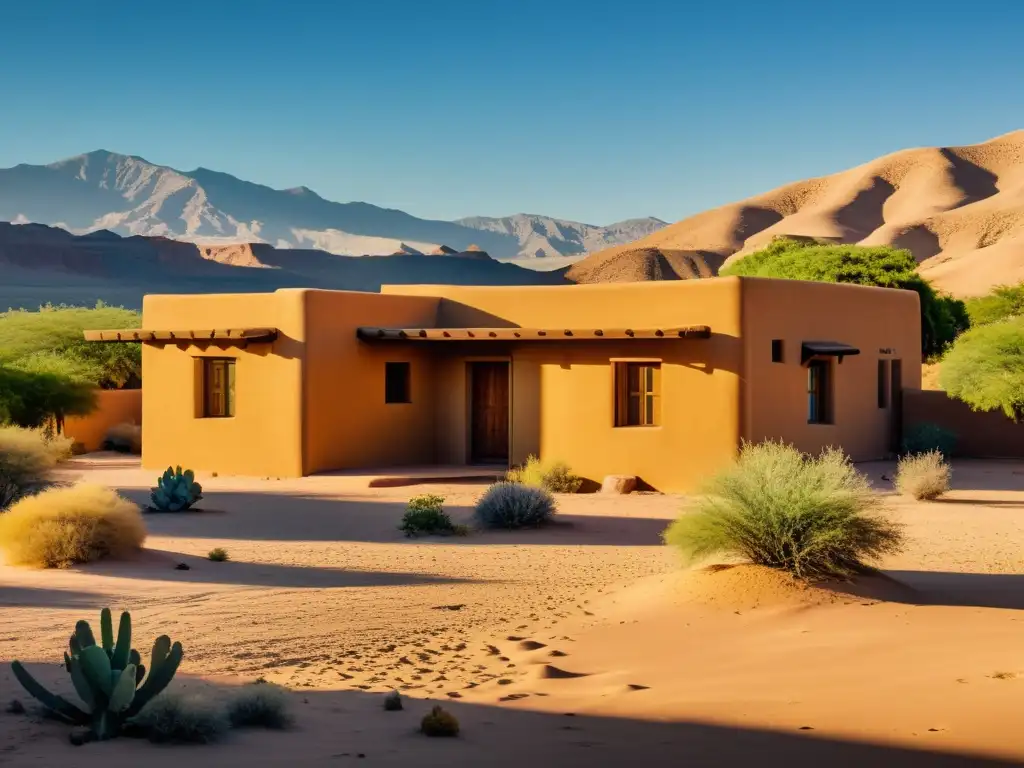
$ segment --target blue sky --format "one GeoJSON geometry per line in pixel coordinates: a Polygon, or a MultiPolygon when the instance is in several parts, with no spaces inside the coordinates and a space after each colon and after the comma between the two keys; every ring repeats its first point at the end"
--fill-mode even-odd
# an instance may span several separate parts
{"type": "Polygon", "coordinates": [[[972,143],[1024,127],[1024,3],[977,0],[971,3],[861,0],[857,3],[801,2],[655,2],[406,0],[249,2],[33,0],[0,10],[0,166],[47,162],[99,148],[136,155],[184,170],[205,166],[280,188],[304,185],[338,201],[361,200],[431,218],[535,212],[600,224],[650,214],[670,221],[801,178],[834,172],[903,147],[972,143]]]}

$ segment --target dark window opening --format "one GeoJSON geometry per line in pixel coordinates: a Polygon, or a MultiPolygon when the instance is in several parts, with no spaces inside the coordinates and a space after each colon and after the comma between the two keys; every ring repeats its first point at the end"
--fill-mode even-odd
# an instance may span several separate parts
{"type": "Polygon", "coordinates": [[[204,358],[202,362],[203,402],[203,418],[216,418],[233,417],[235,413],[235,360],[222,358],[204,358]]]}
{"type": "Polygon", "coordinates": [[[619,427],[642,426],[657,426],[660,422],[660,381],[661,367],[660,363],[617,363],[615,370],[616,399],[615,404],[615,425],[619,427]]]}
{"type": "Polygon", "coordinates": [[[411,364],[407,362],[386,362],[385,367],[385,404],[398,404],[411,403],[411,364]]]}
{"type": "Polygon", "coordinates": [[[776,339],[771,342],[772,363],[783,363],[783,340],[780,339],[776,339]]]}
{"type": "Polygon", "coordinates": [[[877,369],[877,402],[878,408],[883,409],[888,407],[889,403],[889,360],[879,359],[877,369]]]}
{"type": "Polygon", "coordinates": [[[830,375],[831,369],[830,362],[825,360],[811,360],[808,364],[808,423],[817,424],[831,424],[831,406],[830,375]]]}

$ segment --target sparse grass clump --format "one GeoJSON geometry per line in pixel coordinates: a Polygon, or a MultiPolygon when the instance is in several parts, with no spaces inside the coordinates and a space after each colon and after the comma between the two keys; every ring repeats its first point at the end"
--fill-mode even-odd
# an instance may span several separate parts
{"type": "Polygon", "coordinates": [[[217,562],[225,562],[229,560],[228,552],[224,549],[219,547],[211,550],[207,556],[210,561],[217,562]]]}
{"type": "Polygon", "coordinates": [[[134,731],[155,743],[180,743],[205,744],[217,741],[226,733],[230,724],[222,709],[213,702],[203,698],[182,696],[174,694],[164,694],[155,699],[143,708],[129,723],[130,731],[134,731]]]}
{"type": "Polygon", "coordinates": [[[393,690],[385,696],[384,703],[384,707],[385,711],[399,711],[403,710],[403,702],[401,696],[397,690],[393,690]]]}
{"type": "Polygon", "coordinates": [[[691,511],[683,515],[670,525],[664,534],[665,542],[679,550],[688,565],[716,555],[742,556],[752,563],[782,569],[804,579],[847,577],[866,570],[868,560],[899,550],[903,543],[902,527],[880,515],[881,500],[871,489],[867,481],[840,450],[827,449],[818,456],[808,456],[783,443],[769,442],[744,445],[736,463],[709,479],[691,511]]]}
{"type": "Polygon", "coordinates": [[[122,557],[136,552],[145,541],[146,531],[138,506],[108,488],[94,485],[80,484],[71,487],[51,489],[20,500],[0,516],[0,548],[9,564],[61,568],[102,559],[122,557]]]}
{"type": "Polygon", "coordinates": [[[434,706],[430,713],[424,716],[421,722],[421,732],[431,737],[456,737],[459,733],[459,724],[457,718],[440,706],[434,706]]]}
{"type": "Polygon", "coordinates": [[[413,497],[409,502],[398,529],[410,537],[420,535],[466,535],[467,529],[463,526],[454,524],[449,515],[443,509],[444,497],[432,494],[427,494],[413,497]]]}
{"type": "Polygon", "coordinates": [[[28,429],[12,426],[0,426],[0,511],[19,499],[45,487],[50,481],[50,475],[57,463],[71,457],[71,440],[61,437],[48,438],[44,431],[37,429],[28,429]]]}
{"type": "Polygon", "coordinates": [[[492,484],[478,501],[474,511],[475,518],[481,527],[514,529],[526,527],[536,527],[550,522],[555,514],[557,507],[555,500],[548,490],[507,481],[492,484]]]}
{"type": "Polygon", "coordinates": [[[545,489],[553,493],[577,493],[584,480],[572,472],[568,464],[558,461],[549,463],[543,462],[535,455],[530,455],[524,465],[507,471],[506,479],[510,482],[519,483],[526,486],[545,489]]]}
{"type": "Polygon", "coordinates": [[[287,696],[284,690],[276,685],[264,682],[246,685],[233,694],[227,703],[227,717],[232,728],[260,728],[278,730],[290,728],[294,722],[287,696]]]}
{"type": "Polygon", "coordinates": [[[939,497],[949,490],[952,470],[939,451],[930,451],[926,453],[905,456],[899,460],[895,481],[895,487],[899,493],[911,496],[918,500],[931,500],[939,497]]]}
{"type": "Polygon", "coordinates": [[[142,429],[140,425],[125,423],[112,426],[106,433],[102,446],[103,450],[136,455],[141,454],[142,436],[142,429]]]}

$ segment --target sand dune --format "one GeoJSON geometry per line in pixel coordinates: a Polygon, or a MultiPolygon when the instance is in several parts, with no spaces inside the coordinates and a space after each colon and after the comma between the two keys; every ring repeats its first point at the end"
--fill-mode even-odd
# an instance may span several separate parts
{"type": "Polygon", "coordinates": [[[920,264],[920,271],[942,288],[962,297],[987,292],[993,285],[1024,280],[1024,133],[1022,129],[980,144],[959,147],[909,149],[890,154],[844,172],[793,183],[764,194],[690,217],[630,244],[601,251],[578,262],[567,274],[578,282],[654,279],[649,263],[659,255],[680,251],[696,254],[709,269],[750,252],[780,235],[800,235],[866,245],[891,245],[911,249],[920,264]]]}

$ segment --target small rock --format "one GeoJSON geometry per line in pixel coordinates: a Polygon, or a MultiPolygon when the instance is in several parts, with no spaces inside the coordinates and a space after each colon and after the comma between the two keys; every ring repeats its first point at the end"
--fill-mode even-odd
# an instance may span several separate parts
{"type": "Polygon", "coordinates": [[[10,714],[20,715],[25,713],[25,708],[19,699],[14,699],[10,701],[6,710],[10,714]]]}
{"type": "Polygon", "coordinates": [[[190,566],[188,564],[184,563],[180,563],[175,566],[175,570],[190,570],[190,566]]]}
{"type": "Polygon", "coordinates": [[[602,493],[623,495],[631,493],[636,489],[637,484],[637,480],[636,476],[622,475],[609,475],[604,478],[601,488],[602,493]]]}

